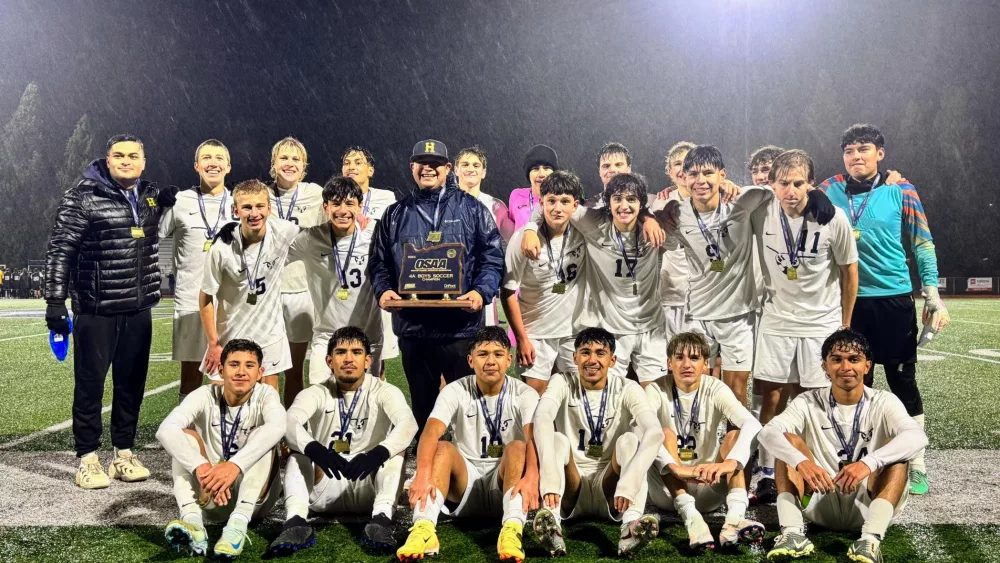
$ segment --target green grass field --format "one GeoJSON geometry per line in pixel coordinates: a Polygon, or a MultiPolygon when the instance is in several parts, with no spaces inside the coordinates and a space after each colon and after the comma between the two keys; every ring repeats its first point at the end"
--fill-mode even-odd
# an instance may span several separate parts
{"type": "MultiPolygon", "coordinates": [[[[1000,352],[1000,300],[948,299],[954,322],[921,353],[918,375],[924,401],[931,450],[1000,450],[1000,352]]],[[[69,419],[73,389],[72,356],[60,365],[50,354],[42,314],[44,302],[0,300],[0,430],[0,461],[19,452],[65,452],[73,449],[70,430],[44,431],[69,419]]],[[[0,526],[0,561],[180,561],[164,544],[161,525],[112,526],[96,521],[84,526],[0,526]]],[[[1000,519],[994,519],[995,511],[984,520],[966,516],[959,525],[937,519],[931,524],[893,525],[883,545],[886,561],[997,561],[1000,550],[1000,519]]],[[[157,425],[177,403],[178,365],[169,361],[171,340],[170,303],[166,299],[154,313],[154,336],[147,391],[138,430],[137,445],[154,445],[157,425]]],[[[495,561],[496,523],[464,521],[439,525],[442,548],[441,561],[495,561]]],[[[364,552],[358,540],[364,522],[350,521],[318,527],[318,546],[293,556],[290,561],[390,561],[390,555],[364,552]]],[[[584,522],[567,525],[568,563],[614,558],[618,526],[584,522]]],[[[641,561],[678,561],[690,559],[685,532],[672,516],[665,520],[660,539],[640,554],[641,561]]],[[[853,537],[821,531],[809,531],[818,551],[811,561],[847,561],[845,553],[853,537]]],[[[257,560],[278,531],[278,524],[270,521],[255,530],[241,560],[257,560]]],[[[6,486],[0,488],[0,515],[30,510],[31,504],[48,502],[45,498],[14,499],[6,486]]],[[[701,561],[762,561],[764,551],[707,554],[696,558],[701,561]]],[[[389,363],[388,379],[408,393],[398,358],[389,363]]],[[[525,534],[529,559],[541,559],[544,555],[525,534]]],[[[1000,479],[996,468],[986,475],[995,496],[1000,479]]],[[[947,471],[931,475],[933,488],[951,478],[947,471]]],[[[107,378],[105,405],[110,405],[111,378],[107,378]]],[[[767,527],[776,532],[772,508],[767,527]]],[[[955,471],[962,471],[961,460],[956,460],[955,471]]],[[[718,518],[708,520],[716,529],[718,518]]],[[[773,531],[764,544],[770,546],[773,531]]]]}

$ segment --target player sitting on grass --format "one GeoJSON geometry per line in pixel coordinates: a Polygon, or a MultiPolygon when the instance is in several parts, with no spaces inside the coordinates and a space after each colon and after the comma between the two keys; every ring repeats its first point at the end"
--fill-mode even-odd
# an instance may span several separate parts
{"type": "Polygon", "coordinates": [[[588,321],[584,318],[589,307],[583,273],[587,259],[587,246],[581,234],[569,226],[570,217],[579,207],[583,191],[578,176],[568,171],[555,171],[542,182],[540,193],[544,222],[540,228],[545,250],[537,260],[529,260],[521,251],[521,241],[525,232],[524,227],[515,233],[506,249],[506,271],[502,289],[503,307],[517,342],[518,363],[526,383],[540,393],[544,392],[554,368],[562,373],[576,368],[573,362],[575,328],[584,326],[588,321]]]}
{"type": "Polygon", "coordinates": [[[370,344],[364,330],[348,325],[335,331],[329,339],[325,364],[333,376],[300,392],[288,410],[286,440],[293,452],[288,461],[284,483],[287,518],[282,531],[269,547],[269,556],[287,555],[316,543],[313,529],[306,520],[309,512],[331,515],[371,512],[372,519],[365,527],[362,538],[363,543],[379,548],[394,547],[392,518],[394,505],[399,493],[404,464],[402,454],[417,433],[417,424],[402,393],[398,388],[367,373],[372,364],[370,344]]]}
{"type": "Polygon", "coordinates": [[[522,532],[526,512],[538,508],[538,478],[536,453],[532,438],[532,418],[538,399],[536,392],[519,380],[505,376],[512,359],[509,339],[504,329],[493,326],[480,329],[473,338],[468,361],[474,373],[449,384],[441,391],[419,440],[416,473],[409,490],[409,500],[413,510],[413,526],[406,542],[396,553],[400,561],[410,561],[436,555],[441,547],[435,529],[440,512],[455,516],[501,516],[503,525],[498,538],[497,548],[500,560],[523,561],[522,532]],[[439,441],[449,426],[453,428],[453,442],[439,441]]]}
{"type": "Polygon", "coordinates": [[[622,521],[618,549],[619,556],[632,556],[658,534],[658,518],[653,515],[643,515],[647,494],[646,474],[663,442],[663,431],[640,385],[623,377],[608,377],[608,371],[616,363],[614,335],[601,328],[587,328],[576,337],[574,358],[578,372],[554,374],[536,409],[534,429],[537,434],[543,505],[534,518],[533,527],[540,544],[553,555],[564,555],[566,551],[561,525],[562,518],[594,516],[613,521],[622,521]]]}
{"type": "Polygon", "coordinates": [[[263,352],[256,343],[242,338],[228,341],[221,354],[222,385],[208,384],[189,394],[160,424],[156,437],[172,459],[173,487],[181,518],[168,523],[165,533],[168,542],[175,550],[193,555],[206,555],[208,543],[204,522],[227,522],[214,549],[215,556],[233,559],[241,553],[247,541],[247,526],[252,518],[265,515],[277,499],[279,492],[276,446],[286,431],[286,414],[276,390],[261,383],[263,352]]]}
{"type": "Polygon", "coordinates": [[[769,561],[802,557],[813,552],[814,546],[804,535],[803,517],[830,530],[861,532],[861,537],[849,548],[848,557],[854,562],[881,563],[880,543],[894,515],[903,509],[908,495],[908,462],[927,445],[927,438],[920,426],[908,414],[901,401],[892,393],[864,387],[863,380],[872,363],[870,345],[863,335],[851,329],[841,329],[829,336],[822,345],[823,366],[832,383],[829,387],[807,391],[794,399],[783,413],[771,420],[760,434],[760,442],[779,459],[776,465],[777,509],[781,532],[768,556],[769,561]]]}
{"type": "Polygon", "coordinates": [[[667,347],[669,374],[647,385],[645,391],[663,426],[667,456],[661,455],[649,472],[650,498],[658,508],[677,511],[688,530],[691,548],[695,550],[714,549],[715,541],[701,513],[714,511],[726,503],[728,511],[719,538],[721,547],[730,547],[741,543],[757,543],[763,540],[764,528],[761,523],[744,519],[749,497],[743,470],[749,459],[753,442],[761,427],[750,412],[740,404],[730,389],[721,381],[706,374],[709,360],[709,346],[703,335],[687,331],[672,338],[667,347]],[[720,444],[716,431],[723,421],[737,428],[728,432],[720,444]]]}

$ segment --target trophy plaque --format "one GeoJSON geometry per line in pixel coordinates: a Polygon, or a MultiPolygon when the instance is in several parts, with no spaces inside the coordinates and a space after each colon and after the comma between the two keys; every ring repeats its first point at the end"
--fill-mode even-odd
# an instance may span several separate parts
{"type": "Polygon", "coordinates": [[[455,299],[465,293],[463,271],[465,249],[463,243],[445,243],[418,249],[411,243],[406,243],[401,264],[398,293],[404,300],[391,303],[391,307],[407,308],[416,307],[445,308],[464,308],[470,306],[471,301],[455,299]]]}

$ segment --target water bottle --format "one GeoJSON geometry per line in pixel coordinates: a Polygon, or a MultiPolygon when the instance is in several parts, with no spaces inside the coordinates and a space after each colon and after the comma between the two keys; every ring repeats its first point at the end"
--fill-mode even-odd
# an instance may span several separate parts
{"type": "Polygon", "coordinates": [[[58,361],[63,362],[68,354],[69,346],[69,335],[72,334],[73,327],[72,318],[67,317],[67,321],[69,329],[69,334],[64,334],[58,333],[54,331],[50,331],[50,345],[51,349],[58,361]]]}

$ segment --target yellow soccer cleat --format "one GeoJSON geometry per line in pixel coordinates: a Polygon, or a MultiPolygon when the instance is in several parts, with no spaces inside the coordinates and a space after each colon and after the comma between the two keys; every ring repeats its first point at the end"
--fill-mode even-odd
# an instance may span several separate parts
{"type": "Polygon", "coordinates": [[[414,523],[413,527],[410,528],[410,532],[405,543],[396,552],[397,556],[400,561],[413,561],[436,556],[440,550],[440,544],[436,534],[435,525],[427,520],[421,520],[414,523]]]}
{"type": "Polygon", "coordinates": [[[508,521],[503,526],[498,537],[497,548],[500,561],[507,561],[512,560],[518,563],[523,563],[525,556],[522,545],[522,540],[523,526],[519,522],[513,521],[508,521]]]}
{"type": "Polygon", "coordinates": [[[117,479],[127,482],[134,482],[143,481],[149,478],[150,472],[129,449],[125,449],[116,451],[116,455],[109,467],[109,476],[113,479],[117,479]]]}
{"type": "Polygon", "coordinates": [[[96,453],[91,453],[82,457],[75,479],[75,483],[80,487],[84,489],[99,489],[109,487],[110,481],[101,464],[96,453]]]}

